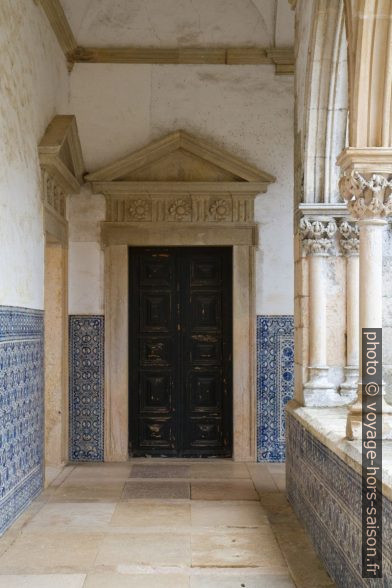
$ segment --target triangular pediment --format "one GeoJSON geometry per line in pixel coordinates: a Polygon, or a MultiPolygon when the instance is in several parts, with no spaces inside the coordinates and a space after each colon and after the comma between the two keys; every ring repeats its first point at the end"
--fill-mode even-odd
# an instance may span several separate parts
{"type": "Polygon", "coordinates": [[[246,183],[267,185],[276,179],[272,176],[254,167],[224,150],[206,141],[180,130],[170,134],[163,138],[153,142],[139,150],[93,173],[87,175],[85,179],[94,183],[109,182],[119,183],[124,182],[154,182],[231,183],[246,183]]]}
{"type": "Polygon", "coordinates": [[[75,116],[71,115],[56,115],[49,124],[41,141],[38,147],[39,156],[41,167],[49,172],[63,188],[65,192],[69,193],[78,192],[83,181],[84,168],[81,147],[77,129],[75,116]]]}

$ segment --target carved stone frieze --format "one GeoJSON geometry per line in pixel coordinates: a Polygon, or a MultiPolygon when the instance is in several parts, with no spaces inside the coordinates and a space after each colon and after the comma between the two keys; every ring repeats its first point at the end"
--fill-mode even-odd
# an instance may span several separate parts
{"type": "Polygon", "coordinates": [[[160,222],[174,222],[181,223],[185,222],[210,223],[254,223],[254,194],[240,194],[222,193],[215,195],[204,193],[178,193],[175,198],[171,193],[139,193],[135,194],[106,194],[106,222],[160,222]]]}
{"type": "Polygon", "coordinates": [[[342,198],[347,202],[347,206],[353,217],[357,219],[376,218],[384,217],[392,214],[392,177],[390,174],[372,173],[360,174],[356,169],[350,173],[346,173],[340,178],[339,187],[342,198]]]}
{"type": "Polygon", "coordinates": [[[333,238],[337,230],[336,224],[334,220],[326,220],[310,219],[306,217],[302,217],[299,224],[301,238],[304,250],[308,255],[324,255],[328,254],[333,245],[333,238]]]}
{"type": "Polygon", "coordinates": [[[339,232],[341,236],[340,242],[340,246],[341,250],[344,255],[359,255],[359,227],[357,223],[344,220],[339,224],[339,232]]]}

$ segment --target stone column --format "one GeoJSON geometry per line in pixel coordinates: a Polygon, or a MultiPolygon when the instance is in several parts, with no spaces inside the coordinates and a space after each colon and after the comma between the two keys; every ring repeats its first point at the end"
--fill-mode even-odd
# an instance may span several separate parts
{"type": "MultiPolygon", "coordinates": [[[[363,328],[382,328],[382,250],[383,232],[386,225],[385,217],[392,213],[392,182],[390,174],[382,174],[360,173],[354,168],[340,179],[340,190],[343,197],[347,202],[349,211],[354,218],[358,219],[360,230],[359,268],[359,375],[361,373],[361,334],[363,328]]],[[[362,432],[362,384],[359,376],[357,401],[349,408],[347,423],[347,439],[360,439],[362,432]]],[[[386,404],[384,397],[386,389],[383,389],[382,411],[383,415],[382,438],[392,438],[392,407],[386,404]]]]}
{"type": "Polygon", "coordinates": [[[337,228],[333,220],[324,221],[318,220],[313,220],[303,217],[300,222],[300,231],[303,241],[303,247],[309,258],[309,324],[310,338],[309,361],[309,380],[304,386],[304,406],[324,407],[340,405],[346,402],[337,391],[335,385],[329,381],[329,369],[327,363],[326,284],[326,268],[325,259],[333,245],[332,238],[336,232],[337,228]]]}
{"type": "Polygon", "coordinates": [[[359,369],[359,301],[358,297],[359,279],[359,228],[358,223],[349,222],[344,219],[339,226],[339,231],[341,235],[340,245],[342,253],[346,256],[346,336],[347,340],[346,347],[346,355],[345,380],[340,386],[341,395],[346,397],[347,402],[353,402],[357,394],[359,369]]]}

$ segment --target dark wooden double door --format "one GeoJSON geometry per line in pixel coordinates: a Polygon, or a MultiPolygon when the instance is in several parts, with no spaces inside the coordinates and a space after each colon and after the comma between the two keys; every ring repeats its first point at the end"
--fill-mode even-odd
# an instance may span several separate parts
{"type": "Polygon", "coordinates": [[[196,457],[231,456],[232,448],[232,248],[205,247],[163,248],[151,247],[147,248],[131,248],[129,257],[130,265],[130,330],[129,352],[130,380],[130,454],[136,456],[146,455],[196,457]]]}

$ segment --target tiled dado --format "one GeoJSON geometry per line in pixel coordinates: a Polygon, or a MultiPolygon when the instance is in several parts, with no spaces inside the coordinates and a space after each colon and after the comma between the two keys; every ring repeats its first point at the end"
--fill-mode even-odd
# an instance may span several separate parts
{"type": "MultiPolygon", "coordinates": [[[[93,315],[71,315],[69,319],[70,345],[69,379],[70,383],[70,448],[69,453],[71,461],[102,461],[104,456],[103,440],[104,436],[103,426],[104,396],[104,317],[93,315]]],[[[294,352],[293,317],[289,315],[280,315],[268,316],[262,315],[257,317],[257,383],[258,461],[280,462],[285,460],[285,406],[293,396],[293,362],[294,352]]]]}
{"type": "Polygon", "coordinates": [[[294,321],[292,315],[259,315],[257,320],[257,461],[280,462],[285,461],[285,409],[287,402],[293,398],[294,384],[294,321]]]}
{"type": "Polygon", "coordinates": [[[392,503],[384,497],[383,502],[383,559],[384,583],[379,580],[364,580],[361,576],[361,476],[309,432],[303,426],[293,415],[287,414],[287,459],[286,464],[288,497],[294,509],[309,533],[317,551],[326,568],[338,587],[347,588],[386,586],[392,586],[392,503]]]}
{"type": "Polygon", "coordinates": [[[70,461],[103,461],[104,455],[104,317],[95,315],[70,315],[69,320],[69,391],[70,413],[70,434],[69,455],[70,461]]]}
{"type": "Polygon", "coordinates": [[[43,486],[43,456],[44,436],[43,415],[44,405],[43,326],[43,311],[16,307],[4,307],[0,308],[0,535],[7,528],[41,490],[43,486]]]}

